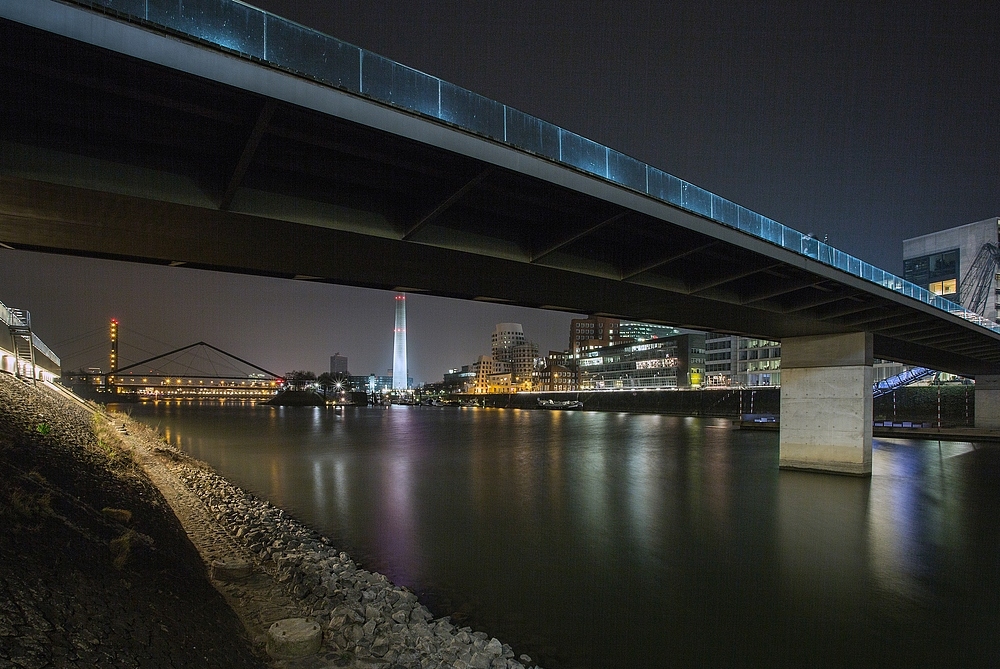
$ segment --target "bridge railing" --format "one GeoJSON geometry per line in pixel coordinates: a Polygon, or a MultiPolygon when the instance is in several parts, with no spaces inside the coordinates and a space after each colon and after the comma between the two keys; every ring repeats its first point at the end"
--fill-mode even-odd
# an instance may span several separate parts
{"type": "Polygon", "coordinates": [[[705,217],[935,307],[1000,334],[998,324],[847,253],[649,165],[569,131],[445,81],[236,0],[68,0],[75,3],[155,26],[373,100],[402,108],[582,171],[705,217]]]}

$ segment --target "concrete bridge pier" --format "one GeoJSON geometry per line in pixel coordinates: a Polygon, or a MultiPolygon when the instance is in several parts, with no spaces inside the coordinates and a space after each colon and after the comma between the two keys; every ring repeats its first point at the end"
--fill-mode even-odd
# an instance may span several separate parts
{"type": "MultiPolygon", "coordinates": [[[[785,338],[781,340],[782,367],[780,400],[779,467],[784,468],[863,476],[871,476],[873,409],[873,336],[869,333],[853,333],[785,338]]],[[[1000,407],[1000,383],[995,394],[1000,407]]]]}
{"type": "Polygon", "coordinates": [[[994,375],[976,375],[975,380],[975,428],[1000,430],[1000,376],[994,375]]]}

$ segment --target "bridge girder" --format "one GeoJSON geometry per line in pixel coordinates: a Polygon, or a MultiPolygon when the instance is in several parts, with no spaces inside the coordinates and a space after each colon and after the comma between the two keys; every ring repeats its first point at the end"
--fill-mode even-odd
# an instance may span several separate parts
{"type": "Polygon", "coordinates": [[[199,44],[88,13],[105,28],[101,38],[119,41],[122,53],[0,19],[0,77],[19,90],[0,103],[0,241],[10,247],[275,276],[388,289],[404,286],[438,295],[594,313],[772,339],[863,330],[875,333],[875,355],[969,375],[1000,372],[1000,336],[859,278],[692,213],[531,154],[199,44]],[[919,333],[930,327],[942,327],[940,339],[922,340],[919,333]],[[903,314],[913,328],[895,328],[903,314]]]}

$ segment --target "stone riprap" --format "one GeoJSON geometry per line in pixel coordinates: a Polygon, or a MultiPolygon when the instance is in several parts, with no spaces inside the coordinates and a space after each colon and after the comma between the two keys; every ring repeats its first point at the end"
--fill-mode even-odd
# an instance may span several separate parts
{"type": "Polygon", "coordinates": [[[160,494],[131,457],[117,430],[94,409],[0,373],[0,669],[40,669],[44,667],[175,669],[210,667],[217,669],[262,669],[268,664],[229,605],[206,578],[204,564],[160,494]]]}
{"type": "MultiPolygon", "coordinates": [[[[278,619],[299,618],[318,623],[323,632],[323,646],[314,657],[278,661],[285,668],[340,666],[403,668],[520,669],[533,665],[525,654],[516,659],[512,648],[483,632],[452,624],[449,617],[435,618],[413,593],[390,582],[384,575],[359,568],[354,561],[325,538],[287,515],[284,511],[244,491],[210,469],[163,442],[146,427],[117,415],[115,422],[125,422],[138,450],[148,455],[140,458],[151,474],[162,491],[166,485],[164,471],[185,489],[164,493],[169,501],[179,493],[194,495],[205,514],[195,520],[201,537],[191,536],[207,563],[245,560],[253,566],[254,574],[245,580],[214,581],[259,643],[267,640],[266,632],[278,619]]],[[[186,528],[185,513],[183,507],[178,514],[186,528]]]]}
{"type": "Polygon", "coordinates": [[[382,575],[359,568],[351,558],[277,508],[235,487],[202,463],[167,445],[155,432],[143,424],[0,374],[0,573],[0,669],[58,667],[177,667],[316,669],[323,667],[509,669],[532,666],[527,655],[516,660],[510,647],[484,633],[454,626],[447,617],[435,619],[412,592],[392,584],[382,575]],[[300,632],[320,627],[321,649],[304,657],[266,657],[268,632],[276,622],[300,618],[300,632]]]}

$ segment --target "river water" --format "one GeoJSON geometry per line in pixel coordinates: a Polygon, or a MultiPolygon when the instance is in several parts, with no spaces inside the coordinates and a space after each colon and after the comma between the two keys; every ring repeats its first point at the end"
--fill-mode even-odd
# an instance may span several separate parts
{"type": "Polygon", "coordinates": [[[999,666],[1000,655],[1000,447],[957,442],[875,440],[872,479],[778,471],[777,433],[731,431],[728,420],[614,413],[415,407],[333,409],[159,402],[127,407],[132,416],[158,428],[168,441],[209,464],[233,482],[282,508],[331,539],[363,565],[418,593],[432,611],[496,636],[547,667],[896,666],[999,666]]]}

